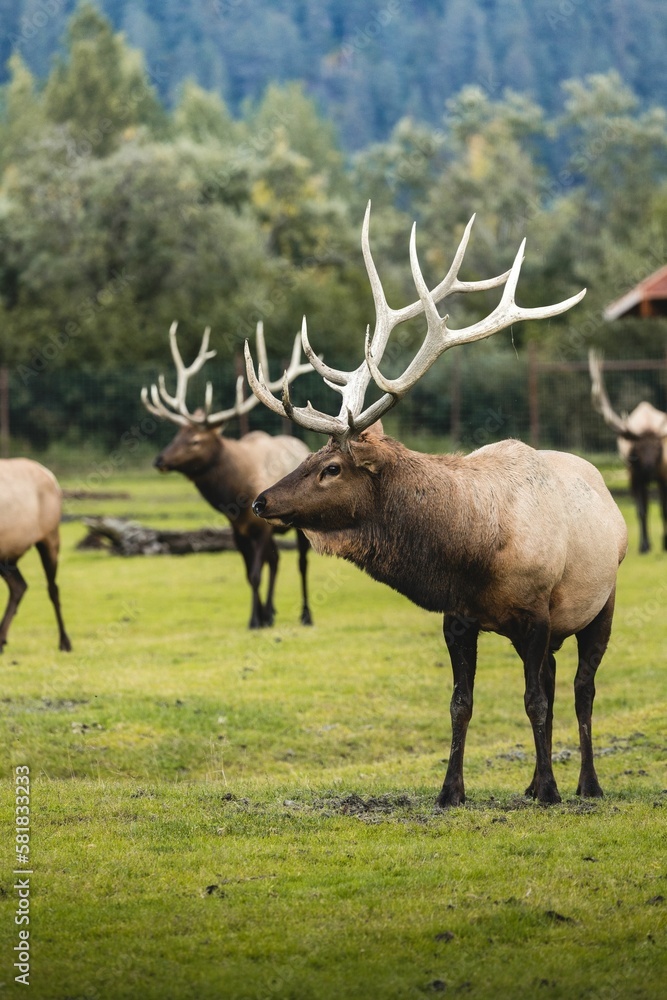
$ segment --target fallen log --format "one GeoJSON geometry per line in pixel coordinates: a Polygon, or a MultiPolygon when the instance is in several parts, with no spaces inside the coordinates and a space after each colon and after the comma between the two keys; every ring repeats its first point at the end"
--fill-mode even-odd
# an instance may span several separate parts
{"type": "Polygon", "coordinates": [[[88,534],[76,545],[77,549],[105,549],[114,554],[125,556],[171,554],[180,555],[201,552],[216,552],[236,549],[231,529],[227,527],[177,531],[154,529],[126,518],[101,517],[86,517],[82,519],[88,530],[88,534]]]}

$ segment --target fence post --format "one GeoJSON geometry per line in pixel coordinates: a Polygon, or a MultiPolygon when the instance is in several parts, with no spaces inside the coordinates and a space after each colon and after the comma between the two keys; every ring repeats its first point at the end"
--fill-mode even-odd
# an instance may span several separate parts
{"type": "Polygon", "coordinates": [[[528,346],[528,395],[529,409],[530,439],[531,445],[535,448],[539,448],[539,403],[538,380],[538,367],[537,346],[534,341],[529,341],[528,346]]]}
{"type": "Polygon", "coordinates": [[[9,401],[9,371],[7,365],[0,365],[0,456],[3,458],[8,458],[10,449],[9,401]]]}

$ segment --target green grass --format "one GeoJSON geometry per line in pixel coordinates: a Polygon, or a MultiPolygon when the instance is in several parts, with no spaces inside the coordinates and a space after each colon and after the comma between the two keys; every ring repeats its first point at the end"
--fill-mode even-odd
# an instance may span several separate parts
{"type": "MultiPolygon", "coordinates": [[[[662,999],[667,981],[667,676],[666,555],[638,556],[635,516],[623,500],[631,536],[630,552],[620,572],[614,637],[598,676],[594,736],[603,801],[577,800],[578,750],[573,704],[574,642],[560,651],[554,741],[562,805],[545,809],[520,796],[532,773],[532,735],[523,709],[522,668],[507,641],[482,636],[475,705],[466,761],[467,806],[442,814],[433,812],[448,750],[451,677],[438,619],[342,562],[312,556],[313,629],[300,627],[296,552],[283,552],[278,587],[278,626],[259,633],[248,633],[249,597],[237,554],[122,559],[74,548],[85,532],[77,520],[64,524],[60,581],[66,623],[75,648],[69,656],[56,651],[56,628],[35,552],[21,564],[30,586],[1,661],[4,763],[0,935],[0,996],[18,992],[12,968],[17,896],[13,887],[13,767],[29,764],[32,782],[31,995],[39,1000],[152,998],[317,1000],[420,997],[442,993],[473,998],[662,999]]],[[[212,523],[208,509],[184,479],[147,474],[112,478],[103,488],[129,494],[121,499],[67,501],[68,514],[115,514],[172,527],[212,523]]]]}

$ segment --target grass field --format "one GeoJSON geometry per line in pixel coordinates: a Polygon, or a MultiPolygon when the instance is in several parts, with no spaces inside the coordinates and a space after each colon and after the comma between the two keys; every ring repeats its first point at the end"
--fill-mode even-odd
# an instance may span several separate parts
{"type": "MultiPolygon", "coordinates": [[[[544,809],[521,796],[532,774],[532,735],[523,707],[522,668],[506,640],[483,635],[466,766],[467,806],[443,813],[433,811],[448,749],[451,678],[439,620],[342,562],[312,556],[313,629],[300,627],[296,552],[283,552],[278,587],[278,626],[258,633],[248,633],[249,598],[238,554],[126,559],[74,548],[85,532],[78,520],[64,524],[60,578],[65,620],[75,648],[70,655],[57,652],[55,622],[34,551],[21,564],[30,587],[1,660],[3,757],[0,910],[0,996],[17,994],[14,946],[19,946],[14,848],[14,768],[29,767],[31,785],[30,870],[30,994],[36,1000],[196,1000],[307,1000],[417,998],[441,993],[475,999],[658,1000],[667,994],[667,555],[638,556],[635,517],[624,500],[632,546],[620,573],[615,634],[598,676],[594,739],[604,800],[582,801],[575,796],[579,757],[573,704],[574,642],[560,652],[553,748],[562,805],[544,809]]],[[[185,480],[146,472],[105,483],[124,499],[68,501],[67,513],[125,514],[149,524],[179,527],[213,523],[208,509],[185,480]]]]}

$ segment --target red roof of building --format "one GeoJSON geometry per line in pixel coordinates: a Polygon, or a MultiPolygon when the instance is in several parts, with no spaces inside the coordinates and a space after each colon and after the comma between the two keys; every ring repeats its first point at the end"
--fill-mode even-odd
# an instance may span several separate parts
{"type": "Polygon", "coordinates": [[[604,310],[603,315],[606,320],[612,320],[628,315],[643,317],[662,316],[667,316],[667,264],[643,280],[623,296],[608,305],[604,310]]]}

